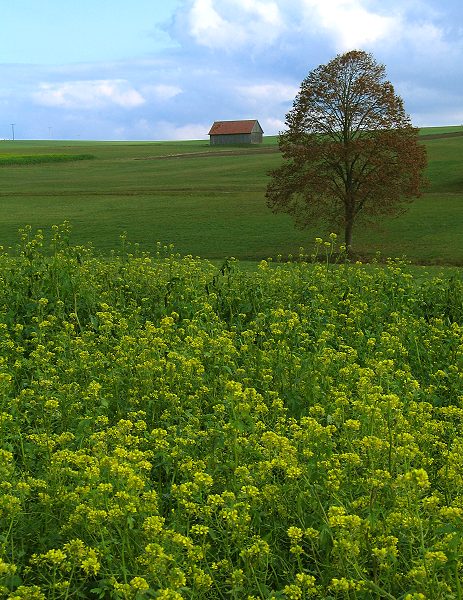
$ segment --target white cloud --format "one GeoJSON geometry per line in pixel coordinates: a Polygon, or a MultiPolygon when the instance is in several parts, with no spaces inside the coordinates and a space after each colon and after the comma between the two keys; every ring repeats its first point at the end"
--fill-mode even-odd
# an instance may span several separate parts
{"type": "Polygon", "coordinates": [[[411,24],[403,28],[402,34],[402,38],[408,41],[415,54],[420,56],[421,62],[426,55],[426,62],[430,60],[435,61],[441,61],[442,57],[461,54],[462,44],[453,42],[449,43],[445,38],[444,31],[439,27],[432,23],[423,22],[411,24]]]}
{"type": "Polygon", "coordinates": [[[214,0],[193,0],[188,16],[188,22],[190,33],[195,40],[197,44],[211,48],[232,51],[242,46],[259,47],[272,42],[278,37],[283,28],[283,20],[277,1],[259,0],[223,0],[219,3],[214,0]],[[220,3],[220,12],[216,5],[220,3]]]}
{"type": "Polygon", "coordinates": [[[249,100],[260,103],[268,101],[272,103],[279,102],[285,102],[292,101],[295,97],[299,90],[299,88],[295,86],[273,82],[274,83],[265,83],[259,84],[238,86],[237,90],[241,95],[249,100]]]}
{"type": "Polygon", "coordinates": [[[401,25],[400,15],[386,16],[370,11],[363,6],[362,0],[302,0],[306,10],[306,18],[317,28],[321,27],[332,37],[337,51],[344,51],[373,44],[394,34],[401,25]]]}
{"type": "Polygon", "coordinates": [[[124,108],[135,108],[145,103],[144,97],[125,80],[118,79],[114,80],[92,80],[55,83],[41,83],[38,90],[33,93],[34,100],[39,104],[47,106],[78,109],[93,109],[111,105],[115,105],[124,108]]]}
{"type": "Polygon", "coordinates": [[[164,84],[158,84],[156,85],[147,85],[142,87],[143,96],[146,100],[152,98],[156,100],[163,101],[169,100],[174,97],[182,93],[182,88],[178,86],[174,85],[164,84]]]}
{"type": "Polygon", "coordinates": [[[392,37],[405,30],[403,16],[403,6],[391,7],[385,14],[383,5],[379,10],[368,8],[366,0],[190,0],[187,12],[187,24],[190,34],[198,45],[227,51],[231,53],[242,47],[263,49],[279,40],[291,43],[298,37],[312,33],[325,33],[330,37],[336,50],[341,51],[368,46],[392,37]]]}
{"type": "Polygon", "coordinates": [[[187,123],[183,125],[179,125],[173,122],[167,121],[149,121],[145,119],[140,119],[134,126],[134,131],[138,137],[145,139],[162,140],[185,140],[208,139],[208,132],[212,123],[187,123]]]}
{"type": "Polygon", "coordinates": [[[280,11],[277,3],[273,1],[251,0],[235,0],[235,3],[243,10],[251,15],[257,16],[263,23],[278,27],[280,24],[282,19],[280,11]]]}
{"type": "Polygon", "coordinates": [[[261,120],[260,122],[264,130],[265,135],[275,135],[282,131],[286,128],[283,120],[275,118],[269,117],[261,120]]]}
{"type": "Polygon", "coordinates": [[[213,4],[213,0],[195,0],[191,9],[189,16],[190,32],[198,44],[213,48],[216,47],[227,47],[235,37],[236,42],[244,42],[243,37],[241,32],[235,31],[233,25],[225,20],[221,16],[215,9],[213,4]]]}
{"type": "Polygon", "coordinates": [[[177,140],[185,140],[204,139],[208,139],[208,132],[212,123],[204,124],[188,123],[182,126],[172,126],[170,123],[170,128],[167,128],[165,133],[169,132],[170,139],[177,140]]]}

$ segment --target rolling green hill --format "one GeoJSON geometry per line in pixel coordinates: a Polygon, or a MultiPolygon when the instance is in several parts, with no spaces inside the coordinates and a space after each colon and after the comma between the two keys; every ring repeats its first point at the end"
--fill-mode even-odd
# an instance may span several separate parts
{"type": "MultiPolygon", "coordinates": [[[[281,162],[276,137],[268,137],[260,147],[210,147],[207,141],[171,142],[88,142],[30,141],[0,142],[0,155],[14,161],[15,155],[36,157],[27,164],[0,164],[0,200],[2,211],[0,226],[0,244],[7,248],[16,244],[18,229],[28,223],[34,228],[45,228],[68,219],[72,225],[74,243],[92,243],[98,251],[106,253],[118,245],[120,233],[126,232],[128,239],[151,251],[158,241],[173,245],[180,252],[216,259],[231,256],[246,260],[255,260],[279,254],[296,254],[301,246],[310,247],[315,236],[328,233],[319,227],[304,231],[296,231],[291,220],[284,215],[275,216],[266,207],[264,195],[269,171],[281,162]],[[96,159],[53,162],[40,161],[40,156],[91,155],[96,159]]],[[[430,186],[425,195],[411,205],[407,214],[397,219],[384,220],[377,228],[353,232],[356,249],[361,255],[372,256],[378,251],[387,256],[407,256],[415,262],[463,264],[463,135],[445,135],[463,133],[462,127],[424,129],[421,133],[428,149],[430,186]]]]}

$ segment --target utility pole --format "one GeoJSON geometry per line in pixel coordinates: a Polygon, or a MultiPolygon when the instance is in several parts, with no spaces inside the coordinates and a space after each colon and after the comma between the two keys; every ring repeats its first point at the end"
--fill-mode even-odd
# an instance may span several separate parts
{"type": "Polygon", "coordinates": [[[12,132],[12,140],[15,141],[15,135],[14,128],[15,124],[13,123],[11,124],[12,132]]]}

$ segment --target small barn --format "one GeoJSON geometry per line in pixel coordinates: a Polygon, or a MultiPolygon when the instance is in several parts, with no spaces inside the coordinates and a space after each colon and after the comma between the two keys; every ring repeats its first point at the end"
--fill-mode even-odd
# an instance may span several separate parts
{"type": "Polygon", "coordinates": [[[262,143],[263,135],[263,130],[257,120],[238,120],[234,121],[215,121],[212,126],[209,132],[210,138],[210,145],[246,144],[258,144],[262,143]]]}

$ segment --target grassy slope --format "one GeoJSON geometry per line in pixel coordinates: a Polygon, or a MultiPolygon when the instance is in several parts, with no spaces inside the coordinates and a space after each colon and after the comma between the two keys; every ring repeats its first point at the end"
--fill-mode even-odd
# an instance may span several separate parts
{"type": "MultiPolygon", "coordinates": [[[[245,260],[297,252],[300,246],[310,246],[314,236],[324,233],[319,228],[303,232],[295,230],[291,220],[283,215],[273,216],[265,205],[264,194],[268,171],[278,165],[281,159],[278,153],[267,153],[241,148],[245,155],[230,156],[230,148],[210,148],[207,141],[146,143],[60,142],[16,142],[0,142],[0,154],[91,153],[97,160],[71,163],[0,167],[2,217],[0,225],[0,243],[8,247],[16,242],[17,229],[27,223],[35,227],[46,227],[67,219],[73,225],[73,241],[80,243],[92,241],[97,249],[107,251],[118,244],[118,235],[125,230],[130,240],[140,243],[144,249],[152,249],[155,242],[174,243],[179,252],[216,258],[233,255],[245,260]],[[206,156],[184,156],[162,159],[156,157],[192,153],[213,153],[206,156]]],[[[374,230],[357,230],[355,240],[358,251],[367,254],[380,250],[383,254],[395,256],[405,254],[415,261],[463,263],[463,137],[426,140],[430,160],[429,173],[431,185],[426,195],[411,205],[409,212],[399,219],[389,220],[374,230]]],[[[462,128],[429,128],[423,134],[453,132],[462,128]]],[[[276,149],[277,138],[266,138],[262,150],[276,149]]]]}
{"type": "Polygon", "coordinates": [[[393,256],[404,254],[417,261],[432,262],[454,262],[463,263],[463,137],[426,140],[429,161],[428,170],[429,187],[423,197],[411,204],[407,213],[399,218],[386,221],[378,232],[357,233],[357,240],[361,249],[375,246],[384,253],[393,256]]]}

